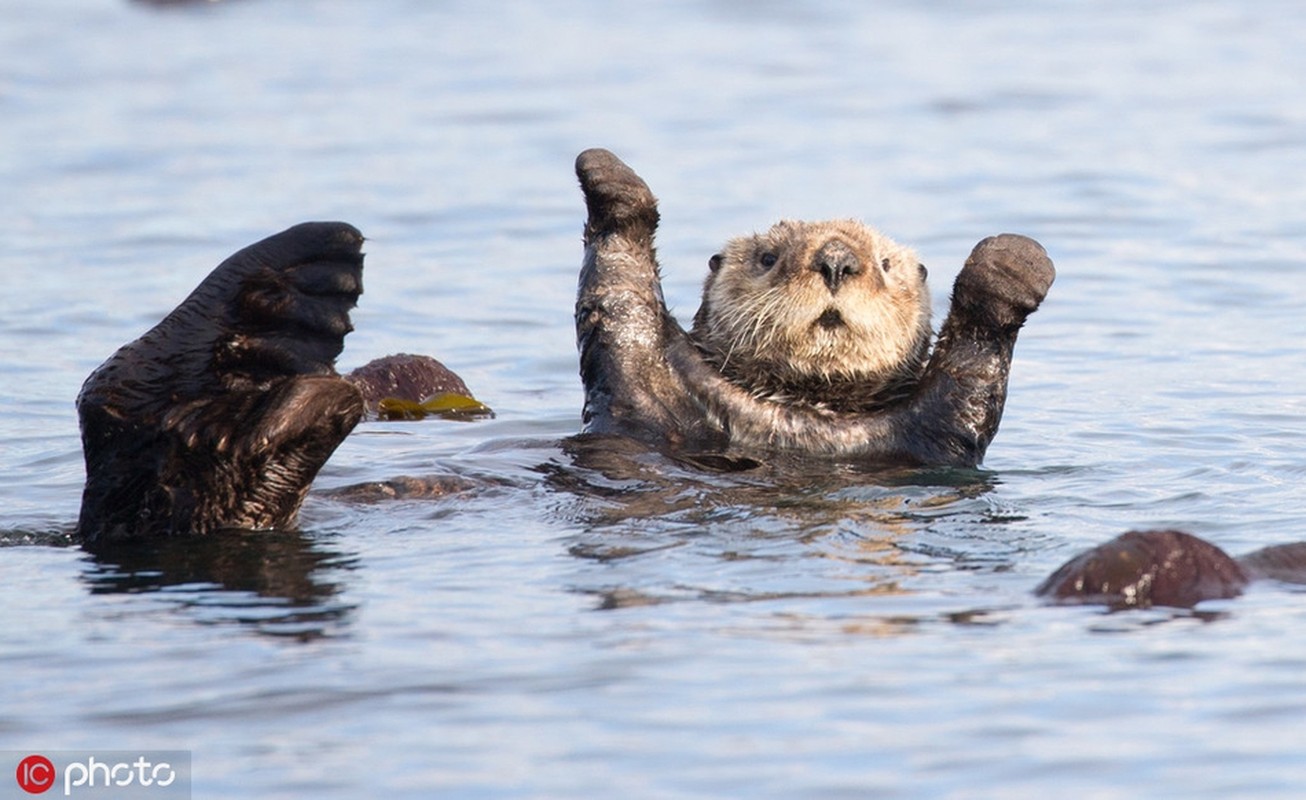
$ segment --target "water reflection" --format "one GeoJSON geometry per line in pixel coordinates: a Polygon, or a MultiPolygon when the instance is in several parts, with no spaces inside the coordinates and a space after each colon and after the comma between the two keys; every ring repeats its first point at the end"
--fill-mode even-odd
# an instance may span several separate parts
{"type": "Polygon", "coordinates": [[[537,467],[547,487],[591,500],[579,517],[590,524],[686,514],[686,521],[711,522],[715,511],[732,507],[764,508],[805,528],[822,521],[820,509],[836,512],[833,519],[839,519],[858,508],[868,512],[879,522],[896,526],[916,516],[914,509],[947,506],[963,500],[979,499],[999,485],[996,474],[978,469],[888,467],[832,462],[826,459],[785,456],[762,461],[753,458],[712,454],[667,455],[625,437],[580,435],[562,441],[565,463],[548,462],[537,467]],[[891,510],[883,517],[876,510],[891,510]]]}
{"type": "Polygon", "coordinates": [[[249,626],[263,634],[309,640],[333,634],[346,624],[355,606],[338,601],[343,587],[339,579],[357,567],[357,556],[328,547],[302,532],[225,531],[221,535],[165,538],[116,546],[90,555],[91,567],[81,576],[92,594],[131,594],[154,593],[186,609],[199,623],[214,624],[233,622],[249,626]]]}
{"type": "Polygon", "coordinates": [[[910,583],[938,561],[965,560],[961,553],[922,553],[916,539],[937,515],[955,516],[973,507],[983,515],[993,508],[984,498],[998,483],[995,475],[979,470],[874,469],[791,458],[766,461],[731,459],[718,471],[705,470],[699,460],[669,456],[622,437],[577,436],[562,442],[561,459],[538,466],[546,487],[571,500],[560,512],[579,528],[566,545],[574,558],[622,569],[591,572],[572,591],[595,598],[595,610],[613,610],[681,602],[736,603],[838,599],[912,594],[910,583]]]}

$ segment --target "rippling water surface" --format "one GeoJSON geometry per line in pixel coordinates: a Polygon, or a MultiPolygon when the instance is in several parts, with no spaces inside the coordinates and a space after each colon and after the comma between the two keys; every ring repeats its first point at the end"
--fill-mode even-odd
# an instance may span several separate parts
{"type": "Polygon", "coordinates": [[[1305,537],[1306,299],[1306,12],[1297,3],[1173,2],[598,3],[348,2],[255,0],[162,7],[104,0],[9,0],[0,37],[0,487],[1,749],[184,748],[194,752],[196,797],[535,796],[572,797],[1297,797],[1306,782],[1306,595],[1290,585],[1257,584],[1247,596],[1186,611],[1044,608],[1029,589],[1077,550],[1133,527],[1183,526],[1236,553],[1305,537]],[[571,319],[583,208],[570,167],[577,151],[597,144],[617,151],[647,179],[664,204],[660,246],[669,303],[691,316],[706,259],[725,238],[789,217],[859,216],[920,250],[942,313],[952,278],[977,239],[1009,229],[1040,239],[1058,264],[1058,282],[1019,340],[1004,424],[982,469],[790,476],[701,474],[638,452],[615,469],[563,442],[579,425],[580,392],[571,319]],[[83,477],[73,398],[92,367],[159,319],[229,252],[304,219],[348,219],[369,235],[366,290],[341,365],[404,349],[438,354],[499,412],[493,421],[365,424],[341,447],[317,483],[323,489],[403,474],[453,474],[476,488],[444,499],[359,505],[313,496],[297,532],[167,544],[129,559],[96,560],[68,543],[83,477]]]}

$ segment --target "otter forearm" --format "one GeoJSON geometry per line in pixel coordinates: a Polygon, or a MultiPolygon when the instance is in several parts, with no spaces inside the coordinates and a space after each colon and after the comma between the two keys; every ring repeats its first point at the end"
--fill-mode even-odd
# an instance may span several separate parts
{"type": "Polygon", "coordinates": [[[1021,325],[1043,300],[1055,277],[1055,269],[1043,248],[1036,241],[1019,235],[1005,234],[978,242],[955,281],[950,310],[922,379],[902,418],[895,422],[922,463],[973,466],[979,464],[997,431],[1004,408],[1014,347],[1021,325]]]}
{"type": "Polygon", "coordinates": [[[654,443],[675,446],[685,441],[687,422],[700,414],[689,399],[679,375],[672,370],[665,355],[669,337],[683,334],[665,308],[653,245],[658,219],[656,200],[643,180],[612,154],[603,150],[588,150],[578,156],[576,166],[588,211],[584,234],[585,252],[579,280],[575,317],[580,358],[580,370],[586,394],[583,415],[584,431],[592,433],[623,433],[654,443]]]}
{"type": "Polygon", "coordinates": [[[657,282],[640,281],[652,254],[631,255],[632,242],[619,234],[599,235],[586,249],[575,312],[582,382],[585,388],[583,431],[590,433],[622,433],[657,445],[675,448],[689,445],[701,427],[702,410],[695,405],[679,373],[673,369],[665,354],[670,340],[686,336],[666,311],[657,282]]]}
{"type": "Polygon", "coordinates": [[[895,416],[894,424],[905,447],[920,464],[976,467],[980,463],[999,426],[1006,398],[1008,379],[1015,336],[979,336],[959,334],[945,326],[923,380],[908,406],[895,416]]]}

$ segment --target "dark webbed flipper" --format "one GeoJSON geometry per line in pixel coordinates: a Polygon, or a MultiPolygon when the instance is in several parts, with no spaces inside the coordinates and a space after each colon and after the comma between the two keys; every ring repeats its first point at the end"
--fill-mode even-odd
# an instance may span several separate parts
{"type": "Polygon", "coordinates": [[[245,248],[224,261],[176,309],[144,336],[120,349],[88,378],[77,400],[87,473],[78,531],[88,545],[157,534],[205,533],[224,528],[280,528],[293,524],[307,488],[328,457],[362,417],[363,406],[359,391],[336,375],[333,364],[351,327],[349,314],[362,290],[362,235],[344,223],[305,223],[245,248]]]}
{"type": "Polygon", "coordinates": [[[877,412],[841,412],[758,397],[725,379],[668,313],[663,300],[654,246],[658,217],[655,199],[645,183],[622,161],[606,150],[587,150],[578,157],[576,166],[588,211],[576,317],[582,376],[586,393],[584,420],[586,432],[627,434],[670,451],[744,449],[787,451],[897,464],[974,466],[979,463],[1000,422],[1014,342],[1025,317],[1039,306],[1055,275],[1044,248],[1026,237],[1004,235],[984,240],[976,247],[956,283],[951,313],[921,380],[908,400],[877,412]]]}

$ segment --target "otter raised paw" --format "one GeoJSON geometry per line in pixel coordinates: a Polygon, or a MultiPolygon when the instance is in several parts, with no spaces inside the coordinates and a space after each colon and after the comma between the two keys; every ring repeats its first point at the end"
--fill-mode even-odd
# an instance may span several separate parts
{"type": "Polygon", "coordinates": [[[971,466],[979,463],[1001,420],[1013,347],[1019,328],[1044,297],[1056,274],[1044,250],[1033,239],[1007,234],[977,244],[956,282],[951,310],[931,355],[929,309],[925,272],[909,249],[856,222],[781,222],[764,234],[735,239],[711,260],[702,303],[689,333],[665,309],[653,243],[658,221],[656,200],[640,177],[609,151],[587,150],[578,157],[576,167],[588,209],[576,318],[585,396],[584,423],[586,432],[626,434],[672,451],[792,452],[880,463],[971,466]]]}

